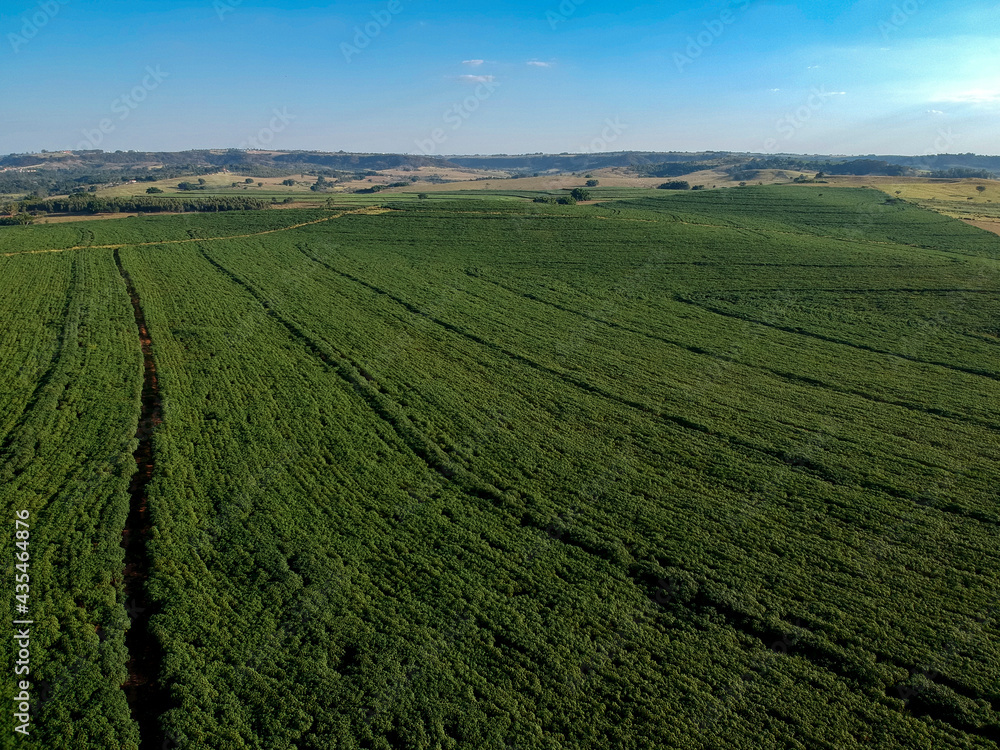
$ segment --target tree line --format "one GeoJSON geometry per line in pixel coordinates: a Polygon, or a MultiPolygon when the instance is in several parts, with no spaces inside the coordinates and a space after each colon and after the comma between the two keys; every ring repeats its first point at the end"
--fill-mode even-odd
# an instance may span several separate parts
{"type": "Polygon", "coordinates": [[[81,196],[57,199],[22,201],[17,205],[18,213],[36,212],[49,213],[87,213],[91,214],[131,212],[138,213],[153,213],[212,212],[258,210],[264,209],[271,205],[271,200],[241,196],[195,198],[181,197],[162,198],[158,197],[121,197],[113,198],[81,196]]]}

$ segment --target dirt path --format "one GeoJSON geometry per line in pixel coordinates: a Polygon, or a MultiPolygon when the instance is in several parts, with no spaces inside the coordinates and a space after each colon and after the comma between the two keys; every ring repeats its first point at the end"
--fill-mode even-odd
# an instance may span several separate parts
{"type": "Polygon", "coordinates": [[[965,222],[978,228],[1000,235],[1000,220],[972,220],[966,219],[965,222]]]}
{"type": "Polygon", "coordinates": [[[122,538],[122,545],[125,551],[124,589],[127,609],[132,621],[126,636],[128,678],[123,687],[133,718],[139,726],[141,748],[162,748],[164,740],[158,717],[169,707],[169,694],[159,682],[162,652],[159,642],[149,630],[150,617],[156,612],[145,589],[150,567],[147,545],[152,525],[148,505],[147,487],[153,475],[155,459],[152,448],[152,434],[163,419],[155,362],[152,355],[151,340],[133,280],[124,268],[117,248],[114,257],[120,273],[126,284],[133,308],[143,356],[144,376],[141,398],[141,412],[136,434],[139,444],[134,453],[137,469],[130,483],[130,508],[122,538]]]}

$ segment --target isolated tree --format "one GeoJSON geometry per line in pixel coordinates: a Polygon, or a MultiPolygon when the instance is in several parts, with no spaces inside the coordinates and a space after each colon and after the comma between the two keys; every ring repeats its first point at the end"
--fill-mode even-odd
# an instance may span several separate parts
{"type": "Polygon", "coordinates": [[[163,190],[157,187],[151,187],[146,190],[147,195],[148,194],[159,194],[164,192],[163,190]]]}
{"type": "Polygon", "coordinates": [[[586,190],[579,188],[574,188],[570,194],[574,200],[578,202],[591,200],[591,194],[586,190]]]}
{"type": "Polygon", "coordinates": [[[282,183],[283,185],[288,186],[294,186],[297,182],[293,179],[285,179],[282,183]]]}
{"type": "Polygon", "coordinates": [[[244,184],[253,184],[254,181],[253,178],[246,178],[244,182],[246,183],[244,184]]]}
{"type": "Polygon", "coordinates": [[[198,184],[203,185],[205,185],[206,184],[206,180],[203,178],[199,178],[198,180],[198,184]]]}
{"type": "Polygon", "coordinates": [[[429,195],[426,193],[421,193],[419,194],[418,195],[418,199],[423,200],[429,199],[429,195]]]}
{"type": "Polygon", "coordinates": [[[979,193],[983,193],[986,191],[986,187],[981,185],[980,185],[976,187],[976,189],[979,193]]]}
{"type": "Polygon", "coordinates": [[[586,187],[597,187],[599,184],[599,180],[595,179],[591,179],[586,182],[586,187]]]}

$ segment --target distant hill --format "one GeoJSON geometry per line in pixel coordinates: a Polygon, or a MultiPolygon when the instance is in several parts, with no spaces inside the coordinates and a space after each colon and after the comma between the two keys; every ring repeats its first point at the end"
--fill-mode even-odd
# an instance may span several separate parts
{"type": "Polygon", "coordinates": [[[329,176],[363,175],[389,169],[460,168],[524,175],[585,172],[608,168],[628,169],[641,176],[673,177],[708,168],[722,169],[732,174],[768,168],[824,171],[829,174],[922,175],[938,177],[973,177],[994,178],[1000,171],[1000,157],[971,154],[941,154],[929,156],[869,155],[864,157],[780,154],[752,154],[721,151],[699,152],[663,152],[635,151],[549,154],[424,156],[411,154],[302,151],[251,151],[236,149],[203,149],[174,152],[106,151],[101,150],[44,152],[37,154],[12,154],[0,157],[0,195],[63,195],[78,191],[94,191],[109,184],[211,174],[226,170],[238,175],[258,177],[278,177],[306,173],[329,176]]]}
{"type": "Polygon", "coordinates": [[[679,163],[726,159],[734,156],[728,152],[701,152],[697,153],[675,152],[598,152],[586,154],[553,154],[449,156],[445,157],[451,164],[474,169],[531,172],[575,172],[615,167],[643,167],[665,163],[679,163]]]}
{"type": "Polygon", "coordinates": [[[378,154],[306,151],[251,151],[227,149],[223,150],[193,150],[177,152],[100,151],[52,152],[37,154],[15,154],[0,158],[0,168],[21,167],[36,167],[48,169],[108,169],[160,167],[279,168],[321,167],[345,171],[393,169],[405,166],[460,167],[475,169],[509,171],[553,171],[570,172],[590,169],[698,161],[715,160],[732,156],[727,152],[684,153],[680,152],[603,152],[588,154],[553,154],[430,156],[405,154],[378,154]]]}
{"type": "Polygon", "coordinates": [[[415,167],[448,165],[442,158],[393,154],[368,154],[328,153],[308,151],[279,152],[275,151],[248,151],[237,149],[220,150],[193,150],[177,152],[150,152],[128,151],[105,152],[101,150],[48,153],[37,155],[11,155],[0,158],[0,168],[37,166],[47,169],[108,169],[174,167],[214,167],[218,168],[281,167],[290,168],[319,166],[346,171],[391,169],[406,165],[415,167]]]}
{"type": "Polygon", "coordinates": [[[0,168],[85,169],[93,170],[156,167],[195,168],[282,168],[319,167],[345,171],[393,169],[405,166],[418,167],[461,167],[486,170],[548,172],[572,172],[613,167],[640,167],[647,172],[658,165],[697,162],[735,165],[753,160],[779,160],[785,163],[851,164],[871,168],[873,161],[921,170],[941,170],[965,168],[1000,172],[1000,157],[971,154],[943,154],[924,156],[887,155],[844,156],[800,155],[789,154],[771,155],[719,151],[701,152],[661,152],[635,151],[551,154],[426,156],[409,154],[302,151],[249,151],[237,149],[205,149],[174,152],[102,151],[44,152],[40,154],[13,154],[0,157],[0,168]]]}
{"type": "Polygon", "coordinates": [[[1000,156],[977,155],[972,153],[964,154],[943,154],[919,156],[901,156],[895,155],[866,157],[880,160],[894,164],[906,165],[917,169],[935,171],[941,170],[960,169],[986,170],[996,173],[1000,173],[1000,156]]]}

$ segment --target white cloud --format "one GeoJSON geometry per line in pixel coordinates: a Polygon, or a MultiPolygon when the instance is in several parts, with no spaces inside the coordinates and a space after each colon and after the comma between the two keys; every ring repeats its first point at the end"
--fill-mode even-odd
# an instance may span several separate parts
{"type": "Polygon", "coordinates": [[[461,80],[470,83],[490,83],[494,81],[495,77],[491,75],[470,75],[462,75],[458,77],[461,80]]]}
{"type": "Polygon", "coordinates": [[[811,65],[813,66],[808,66],[807,69],[810,70],[817,69],[821,67],[820,65],[811,65]]]}
{"type": "Polygon", "coordinates": [[[940,95],[934,98],[934,101],[981,104],[1000,101],[1000,89],[973,89],[971,90],[940,95]]]}
{"type": "Polygon", "coordinates": [[[945,115],[945,112],[935,109],[929,109],[931,110],[927,110],[927,114],[935,116],[945,115]]]}
{"type": "Polygon", "coordinates": [[[552,67],[553,63],[544,62],[540,61],[536,61],[528,61],[527,65],[536,67],[547,68],[552,67]]]}
{"type": "Polygon", "coordinates": [[[768,90],[772,93],[778,93],[782,90],[779,88],[772,88],[768,90]]]}
{"type": "Polygon", "coordinates": [[[485,61],[481,59],[474,59],[470,60],[466,60],[461,63],[464,65],[469,65],[467,66],[477,67],[483,65],[485,61]]]}

